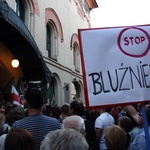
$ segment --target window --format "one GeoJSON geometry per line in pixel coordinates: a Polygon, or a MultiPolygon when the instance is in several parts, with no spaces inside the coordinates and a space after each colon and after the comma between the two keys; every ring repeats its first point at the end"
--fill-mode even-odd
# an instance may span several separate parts
{"type": "Polygon", "coordinates": [[[75,69],[75,71],[79,72],[80,66],[79,54],[79,50],[78,45],[75,41],[73,48],[73,62],[75,69]]]}
{"type": "Polygon", "coordinates": [[[38,16],[38,2],[37,4],[36,0],[33,1],[35,2],[33,2],[30,0],[15,0],[15,11],[17,15],[21,18],[24,23],[30,31],[33,36],[34,34],[34,14],[36,13],[38,16]],[[36,2],[36,6],[35,4],[36,2]]]}
{"type": "Polygon", "coordinates": [[[46,32],[46,48],[48,52],[48,57],[51,58],[56,59],[57,57],[57,34],[55,26],[53,22],[51,21],[47,23],[46,32]]]}
{"type": "Polygon", "coordinates": [[[46,47],[48,51],[48,57],[51,57],[51,30],[49,26],[47,24],[47,35],[46,40],[47,44],[46,42],[46,47]]]}
{"type": "Polygon", "coordinates": [[[25,8],[23,3],[22,0],[16,0],[15,3],[15,11],[18,16],[23,20],[24,23],[25,21],[25,8]]]}
{"type": "Polygon", "coordinates": [[[72,34],[70,45],[72,51],[73,49],[73,62],[74,70],[78,72],[80,71],[80,65],[81,67],[80,63],[80,59],[79,48],[79,44],[78,35],[75,33],[72,34]]]}
{"type": "Polygon", "coordinates": [[[63,41],[63,32],[61,23],[59,18],[56,12],[51,8],[46,8],[45,11],[45,18],[47,19],[45,19],[47,27],[46,25],[46,48],[48,52],[48,57],[53,59],[56,60],[57,60],[58,54],[58,41],[59,37],[62,43],[63,41]]]}

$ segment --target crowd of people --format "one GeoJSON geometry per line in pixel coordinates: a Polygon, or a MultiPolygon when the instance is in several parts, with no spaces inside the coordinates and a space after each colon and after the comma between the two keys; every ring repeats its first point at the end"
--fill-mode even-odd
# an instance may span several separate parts
{"type": "MultiPolygon", "coordinates": [[[[143,121],[141,113],[141,108],[139,104],[127,106],[118,106],[110,108],[99,108],[87,110],[83,103],[81,99],[78,98],[74,100],[69,104],[64,104],[61,106],[51,106],[43,101],[43,94],[38,88],[32,88],[27,91],[25,98],[26,100],[24,106],[16,105],[9,103],[1,103],[0,108],[0,150],[146,150],[147,146],[145,133],[143,125],[143,121]]],[[[149,103],[145,104],[147,120],[148,125],[150,125],[150,107],[149,103]]],[[[150,127],[148,127],[148,131],[150,135],[150,127]]]]}

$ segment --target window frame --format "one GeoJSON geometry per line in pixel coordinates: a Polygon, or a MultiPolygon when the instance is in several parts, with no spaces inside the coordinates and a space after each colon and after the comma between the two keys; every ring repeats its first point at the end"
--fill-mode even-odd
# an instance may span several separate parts
{"type": "Polygon", "coordinates": [[[77,42],[75,42],[73,46],[73,63],[75,71],[79,72],[80,70],[80,61],[79,56],[80,58],[79,51],[79,47],[77,42]]]}
{"type": "Polygon", "coordinates": [[[48,57],[53,59],[57,60],[58,55],[57,52],[57,48],[58,40],[56,27],[52,20],[51,20],[47,23],[46,28],[46,49],[48,52],[48,57]]]}

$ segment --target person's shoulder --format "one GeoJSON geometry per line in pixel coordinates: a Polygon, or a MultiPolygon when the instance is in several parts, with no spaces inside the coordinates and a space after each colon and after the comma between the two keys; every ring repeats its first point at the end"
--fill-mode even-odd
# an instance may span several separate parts
{"type": "Polygon", "coordinates": [[[97,120],[102,120],[106,118],[107,117],[107,113],[102,113],[102,115],[101,113],[99,117],[97,117],[97,120]]]}
{"type": "Polygon", "coordinates": [[[58,119],[50,117],[49,116],[50,121],[54,123],[61,124],[61,123],[58,119]]]}
{"type": "Polygon", "coordinates": [[[27,116],[14,122],[12,125],[12,127],[16,127],[14,126],[18,127],[21,127],[23,125],[33,121],[37,119],[31,115],[30,115],[28,116],[27,116]]]}
{"type": "Polygon", "coordinates": [[[44,119],[42,120],[45,120],[45,122],[56,123],[56,124],[61,122],[59,121],[55,118],[44,115],[40,116],[44,119]]]}
{"type": "Polygon", "coordinates": [[[14,122],[12,125],[12,127],[16,127],[15,128],[20,126],[24,121],[25,123],[26,118],[27,117],[23,118],[14,122]]]}
{"type": "Polygon", "coordinates": [[[96,118],[95,121],[96,122],[103,120],[101,118],[103,117],[100,116],[96,118]]]}
{"type": "Polygon", "coordinates": [[[140,128],[136,134],[135,139],[135,141],[139,140],[138,141],[143,139],[144,138],[145,140],[145,132],[144,128],[140,128]]]}
{"type": "Polygon", "coordinates": [[[43,122],[46,126],[46,124],[51,128],[52,127],[56,129],[60,129],[62,124],[61,123],[60,121],[55,118],[46,116],[44,114],[43,119],[44,117],[43,122]],[[50,123],[51,126],[49,126],[50,123]]]}
{"type": "Polygon", "coordinates": [[[102,115],[101,113],[99,117],[104,117],[109,115],[109,113],[107,112],[103,112],[102,115]]]}
{"type": "Polygon", "coordinates": [[[103,124],[103,119],[104,121],[103,117],[100,116],[96,118],[95,122],[95,126],[102,124],[103,124]]]}

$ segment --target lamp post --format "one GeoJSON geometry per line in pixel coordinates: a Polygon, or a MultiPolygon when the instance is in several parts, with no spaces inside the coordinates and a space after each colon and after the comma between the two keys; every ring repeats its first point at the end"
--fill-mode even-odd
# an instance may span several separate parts
{"type": "Polygon", "coordinates": [[[19,60],[15,58],[13,58],[11,64],[13,68],[17,68],[19,65],[19,60]]]}

